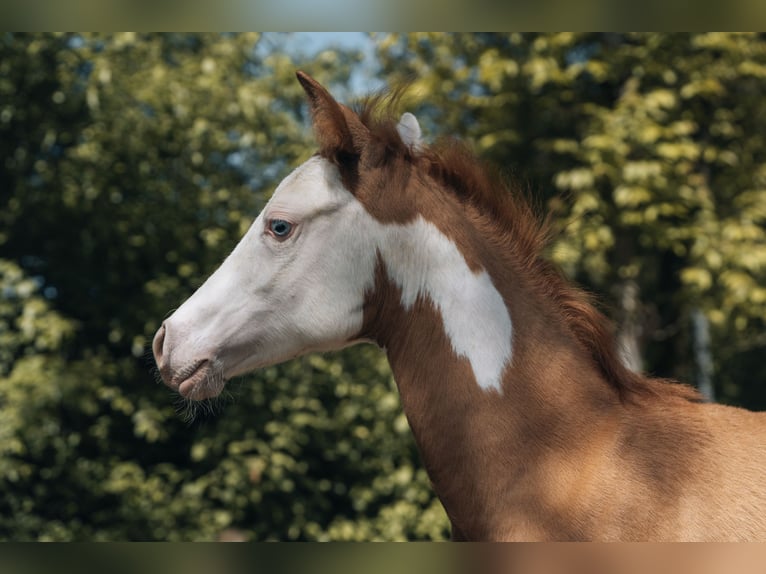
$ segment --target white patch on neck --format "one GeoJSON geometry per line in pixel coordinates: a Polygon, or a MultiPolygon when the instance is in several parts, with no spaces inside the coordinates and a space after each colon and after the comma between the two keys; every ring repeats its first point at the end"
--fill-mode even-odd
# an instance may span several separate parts
{"type": "Polygon", "coordinates": [[[410,309],[420,294],[429,297],[441,314],[445,330],[456,356],[469,360],[477,382],[482,389],[502,392],[502,378],[505,367],[511,359],[512,327],[510,315],[502,297],[495,287],[486,271],[472,272],[456,245],[432,224],[420,217],[412,223],[403,225],[388,225],[383,239],[378,247],[390,277],[402,291],[401,301],[405,309],[410,309]]]}

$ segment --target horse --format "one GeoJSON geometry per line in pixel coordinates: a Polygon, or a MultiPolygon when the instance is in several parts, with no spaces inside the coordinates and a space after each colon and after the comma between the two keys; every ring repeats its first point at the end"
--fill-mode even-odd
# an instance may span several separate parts
{"type": "Polygon", "coordinates": [[[690,541],[766,540],[766,414],[705,402],[692,387],[635,373],[622,363],[609,322],[584,291],[571,283],[543,255],[548,227],[521,194],[484,166],[466,144],[446,139],[426,146],[417,119],[409,112],[397,118],[389,99],[374,96],[353,108],[340,103],[317,81],[299,70],[297,77],[306,94],[319,151],[285,178],[236,247],[215,272],[158,328],[152,348],[162,381],[190,401],[218,396],[229,378],[312,352],[333,350],[368,341],[384,349],[426,471],[450,521],[453,540],[494,541],[690,541]]]}

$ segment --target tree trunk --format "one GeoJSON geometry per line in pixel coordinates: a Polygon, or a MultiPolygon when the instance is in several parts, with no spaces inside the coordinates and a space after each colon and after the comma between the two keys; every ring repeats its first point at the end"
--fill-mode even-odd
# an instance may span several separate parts
{"type": "Polygon", "coordinates": [[[713,362],[710,344],[709,321],[703,312],[696,306],[692,311],[691,316],[692,323],[694,358],[697,377],[697,386],[700,392],[711,402],[715,400],[713,384],[713,362]]]}
{"type": "Polygon", "coordinates": [[[639,319],[640,302],[638,284],[633,280],[626,280],[621,287],[620,299],[621,303],[621,314],[620,327],[617,337],[618,348],[623,362],[628,368],[639,373],[643,368],[643,361],[640,346],[640,338],[642,329],[639,319]]]}

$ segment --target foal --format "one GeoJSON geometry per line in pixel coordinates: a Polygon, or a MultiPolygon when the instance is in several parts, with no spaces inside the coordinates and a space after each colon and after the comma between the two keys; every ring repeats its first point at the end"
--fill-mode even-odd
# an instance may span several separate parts
{"type": "Polygon", "coordinates": [[[426,469],[451,521],[454,538],[473,540],[766,540],[766,416],[726,406],[702,404],[694,390],[630,372],[620,362],[605,318],[541,256],[545,233],[527,206],[487,175],[472,155],[456,143],[424,146],[416,118],[406,113],[399,122],[389,120],[373,99],[358,113],[340,104],[311,77],[297,73],[308,98],[320,151],[286,178],[236,248],[215,273],[159,329],[152,346],[164,382],[193,401],[218,395],[230,377],[305,354],[370,340],[385,349],[426,469]]]}

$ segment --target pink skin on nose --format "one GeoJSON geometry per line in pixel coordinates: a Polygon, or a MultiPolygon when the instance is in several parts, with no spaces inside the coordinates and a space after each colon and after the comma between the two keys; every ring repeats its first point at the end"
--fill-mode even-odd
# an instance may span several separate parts
{"type": "Polygon", "coordinates": [[[171,388],[178,391],[183,397],[198,400],[214,396],[218,392],[202,384],[208,376],[210,371],[210,362],[206,359],[196,361],[179,370],[172,368],[169,354],[164,347],[169,334],[167,326],[164,322],[155,335],[152,346],[154,356],[163,382],[171,388]]]}

